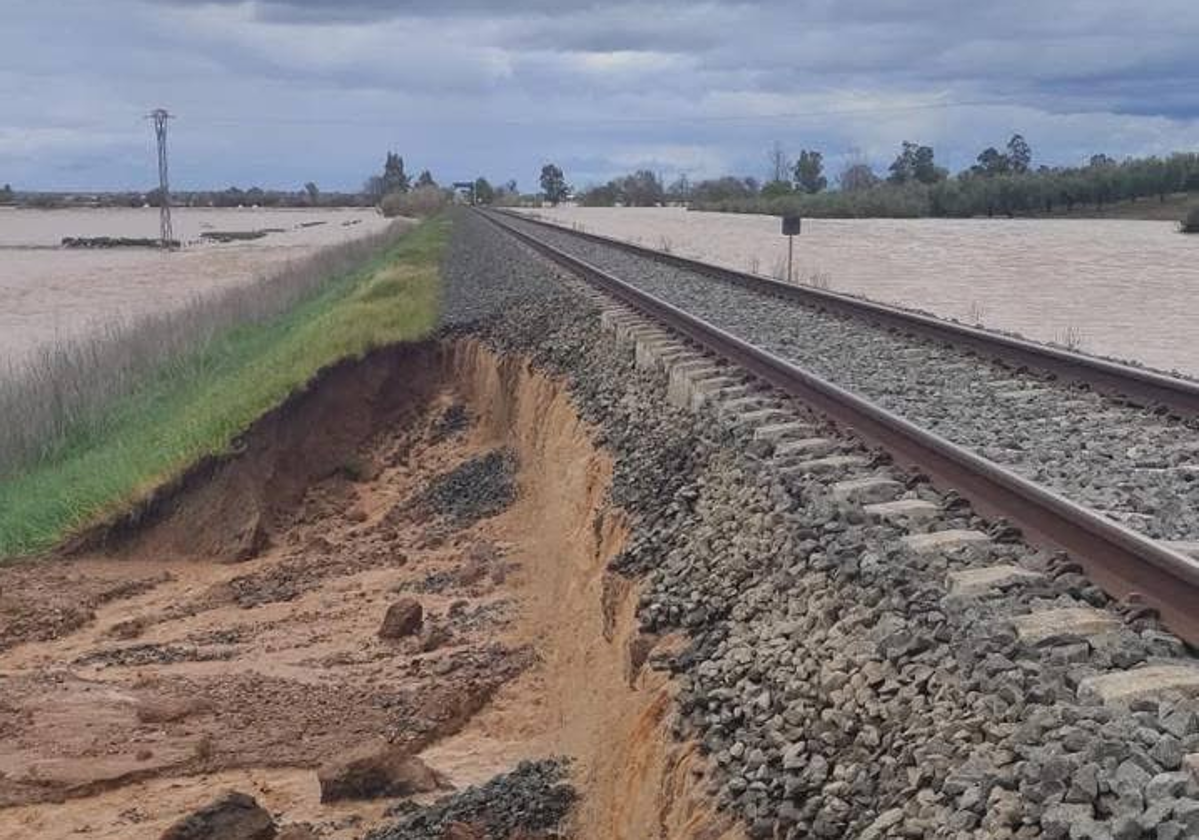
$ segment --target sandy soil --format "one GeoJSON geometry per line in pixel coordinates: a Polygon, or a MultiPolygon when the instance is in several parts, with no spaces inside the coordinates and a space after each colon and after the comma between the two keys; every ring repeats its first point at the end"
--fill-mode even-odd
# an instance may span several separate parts
{"type": "Polygon", "coordinates": [[[159,228],[157,209],[47,210],[0,208],[0,366],[17,363],[39,343],[82,335],[113,319],[123,319],[174,308],[201,294],[246,282],[328,245],[381,229],[388,222],[371,210],[177,209],[174,214],[175,234],[188,245],[179,252],[164,254],[151,249],[63,249],[57,246],[63,236],[100,236],[155,237],[159,228]],[[250,242],[216,244],[199,241],[201,231],[258,230],[271,228],[284,230],[250,242]]]}
{"type": "Polygon", "coordinates": [[[691,837],[705,825],[712,840],[742,836],[709,813],[698,790],[703,772],[693,748],[673,744],[668,735],[669,687],[663,674],[631,668],[627,646],[635,637],[635,588],[605,571],[627,532],[621,513],[604,508],[611,467],[559,387],[514,361],[503,367],[477,345],[462,345],[444,362],[453,379],[422,391],[432,396],[413,421],[387,424],[350,458],[346,442],[321,433],[315,412],[350,429],[362,427],[363,409],[335,402],[356,389],[362,402],[375,402],[361,383],[393,392],[394,382],[429,378],[417,371],[343,371],[292,415],[282,412],[258,435],[278,451],[246,455],[209,476],[209,486],[186,488],[167,516],[145,516],[151,533],[128,535],[113,550],[0,569],[0,836],[17,840],[87,836],[104,840],[156,839],[166,826],[230,788],[251,794],[284,824],[309,823],[322,838],[362,837],[394,800],[321,805],[315,768],[381,736],[407,747],[459,788],[507,771],[520,759],[570,755],[584,796],[573,837],[584,838],[691,837]],[[433,477],[500,445],[518,454],[520,496],[504,513],[462,527],[411,504],[433,477]],[[294,460],[293,446],[321,464],[337,457],[354,465],[307,486],[294,502],[257,515],[270,547],[244,563],[196,547],[229,545],[244,526],[201,515],[215,494],[246,506],[254,492],[291,498],[290,483],[273,465],[294,460]],[[428,650],[417,639],[381,640],[376,634],[387,606],[402,595],[420,599],[428,623],[448,631],[450,638],[428,650]],[[450,405],[468,406],[470,427],[447,435],[441,421],[450,405]],[[286,422],[315,431],[331,452],[315,453],[308,438],[277,433],[286,422]],[[169,550],[179,536],[157,537],[152,531],[184,531],[197,530],[190,552],[169,550]]]}
{"type": "MultiPolygon", "coordinates": [[[[930,311],[942,316],[1016,332],[1038,340],[1064,342],[1071,332],[1079,333],[1084,351],[1137,360],[1157,368],[1199,374],[1199,347],[1190,337],[1199,314],[1199,237],[1180,236],[1172,222],[1121,220],[887,220],[803,220],[803,232],[795,241],[795,275],[806,280],[819,274],[833,289],[930,311]]],[[[776,217],[732,214],[690,213],[680,208],[562,208],[537,210],[544,218],[657,248],[667,245],[678,254],[769,275],[785,276],[786,243],[776,217]]]]}

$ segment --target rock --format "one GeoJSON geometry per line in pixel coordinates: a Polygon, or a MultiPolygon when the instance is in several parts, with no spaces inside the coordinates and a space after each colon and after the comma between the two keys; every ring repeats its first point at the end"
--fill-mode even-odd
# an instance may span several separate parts
{"type": "Polygon", "coordinates": [[[277,828],[271,815],[257,803],[253,797],[243,793],[231,791],[171,826],[160,836],[160,840],[274,840],[277,835],[277,828]]]}
{"type": "Polygon", "coordinates": [[[420,649],[424,652],[430,652],[435,650],[447,643],[453,638],[452,633],[448,629],[441,625],[437,624],[430,624],[424,628],[420,635],[420,649]]]}
{"type": "Polygon", "coordinates": [[[412,598],[403,598],[396,601],[388,608],[378,634],[381,638],[390,639],[401,638],[418,634],[422,630],[423,618],[423,610],[419,602],[412,598]]]}
{"type": "Polygon", "coordinates": [[[277,835],[276,840],[319,840],[318,836],[309,823],[297,823],[284,827],[277,835]]]}
{"type": "Polygon", "coordinates": [[[438,790],[447,786],[444,778],[418,758],[410,755],[404,750],[388,744],[372,744],[358,749],[344,759],[331,762],[317,770],[322,803],[344,800],[361,800],[385,797],[399,797],[438,790]]]}

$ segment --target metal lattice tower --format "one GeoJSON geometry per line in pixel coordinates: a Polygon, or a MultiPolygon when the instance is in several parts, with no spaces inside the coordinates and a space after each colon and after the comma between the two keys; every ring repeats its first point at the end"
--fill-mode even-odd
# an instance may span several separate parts
{"type": "Polygon", "coordinates": [[[157,151],[160,195],[160,246],[165,249],[171,248],[174,240],[171,216],[167,148],[167,122],[173,117],[166,110],[161,108],[153,111],[150,116],[153,122],[157,143],[157,151]]]}

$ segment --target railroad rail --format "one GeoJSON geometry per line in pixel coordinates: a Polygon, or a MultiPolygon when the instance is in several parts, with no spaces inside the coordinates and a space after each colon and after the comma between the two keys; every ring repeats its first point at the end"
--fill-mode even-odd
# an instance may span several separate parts
{"type": "MultiPolygon", "coordinates": [[[[1089,577],[1113,597],[1137,601],[1157,610],[1169,628],[1192,644],[1199,644],[1199,561],[1109,519],[1061,495],[736,336],[514,226],[499,214],[479,211],[492,224],[619,301],[693,343],[809,405],[872,444],[889,452],[899,463],[916,467],[936,484],[962,493],[984,514],[1004,517],[1020,527],[1031,543],[1064,550],[1081,565],[1089,577]]],[[[1081,357],[1089,365],[1098,360],[1081,357]]]]}
{"type": "Polygon", "coordinates": [[[1040,370],[1068,380],[1084,383],[1101,392],[1118,395],[1141,405],[1163,406],[1180,413],[1199,415],[1199,382],[1178,378],[1161,373],[946,320],[932,316],[824,289],[794,284],[685,257],[591,232],[575,230],[540,219],[508,211],[497,211],[530,223],[700,274],[756,292],[869,322],[882,327],[912,333],[965,348],[987,357],[999,358],[1014,366],[1040,370]]]}

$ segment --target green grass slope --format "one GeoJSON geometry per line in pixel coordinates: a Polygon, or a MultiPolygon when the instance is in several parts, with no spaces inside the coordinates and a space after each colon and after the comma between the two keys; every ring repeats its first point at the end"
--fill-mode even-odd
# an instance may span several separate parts
{"type": "Polygon", "coordinates": [[[202,457],[227,451],[235,438],[324,367],[346,357],[357,357],[377,346],[425,337],[434,328],[437,312],[440,258],[449,236],[450,221],[438,217],[413,229],[363,268],[332,279],[319,293],[264,325],[229,329],[197,352],[166,366],[132,395],[109,408],[109,416],[90,433],[70,440],[52,456],[0,484],[0,558],[46,550],[101,516],[126,508],[155,486],[175,476],[202,457]]]}

